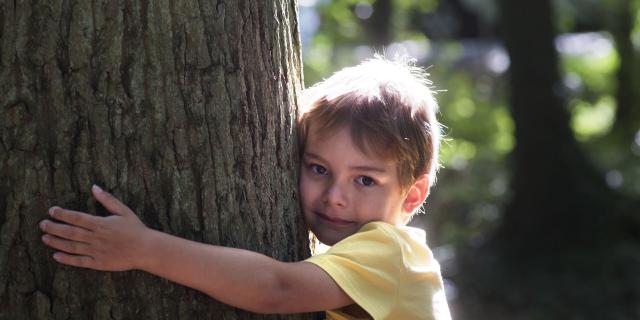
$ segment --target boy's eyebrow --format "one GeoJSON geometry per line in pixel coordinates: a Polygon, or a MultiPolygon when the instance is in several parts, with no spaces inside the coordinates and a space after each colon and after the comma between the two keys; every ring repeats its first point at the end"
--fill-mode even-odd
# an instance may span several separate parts
{"type": "MultiPolygon", "coordinates": [[[[355,166],[349,166],[349,169],[359,171],[364,171],[382,173],[386,173],[389,171],[384,167],[373,166],[365,165],[357,165],[355,166]]],[[[325,162],[324,158],[316,154],[309,152],[305,151],[303,155],[303,157],[308,157],[313,158],[322,162],[325,162]]]]}
{"type": "Polygon", "coordinates": [[[316,154],[309,152],[305,150],[303,156],[304,157],[309,157],[314,158],[318,160],[325,161],[322,157],[316,154]]]}
{"type": "Polygon", "coordinates": [[[358,171],[364,171],[382,173],[386,173],[387,171],[386,169],[382,167],[368,166],[351,166],[350,169],[358,171]]]}

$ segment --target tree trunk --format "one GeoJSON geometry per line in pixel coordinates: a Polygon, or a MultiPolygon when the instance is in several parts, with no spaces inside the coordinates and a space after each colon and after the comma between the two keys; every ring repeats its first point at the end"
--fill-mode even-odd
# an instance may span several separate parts
{"type": "Polygon", "coordinates": [[[499,242],[509,251],[535,259],[537,254],[545,255],[597,244],[607,231],[607,221],[613,216],[615,196],[607,187],[578,145],[569,126],[569,116],[562,96],[563,88],[559,78],[557,53],[554,47],[554,35],[550,0],[518,2],[502,0],[501,5],[505,43],[511,60],[510,70],[511,88],[510,104],[515,124],[516,144],[513,155],[512,185],[513,197],[506,211],[500,233],[503,237],[499,242]]]}
{"type": "Polygon", "coordinates": [[[298,165],[295,132],[296,101],[301,88],[301,64],[295,0],[287,1],[4,1],[0,1],[0,319],[250,319],[267,318],[227,307],[200,293],[141,272],[106,273],[60,266],[51,259],[52,251],[41,244],[38,223],[52,204],[104,214],[90,197],[90,185],[97,183],[126,202],[149,227],[197,241],[253,250],[284,261],[305,259],[308,255],[308,240],[299,215],[296,191],[298,165]]]}
{"type": "Polygon", "coordinates": [[[631,0],[618,0],[611,3],[613,13],[610,19],[610,30],[614,38],[619,58],[619,66],[617,72],[617,82],[616,97],[617,105],[615,121],[613,129],[614,138],[622,142],[625,149],[633,142],[635,133],[640,129],[640,95],[637,89],[640,84],[638,61],[632,40],[632,32],[637,13],[631,0]]]}
{"type": "Polygon", "coordinates": [[[372,45],[373,49],[379,52],[384,52],[385,48],[393,41],[392,28],[392,24],[393,8],[391,0],[377,0],[372,3],[372,15],[367,19],[362,22],[365,30],[365,34],[370,44],[372,45]]]}

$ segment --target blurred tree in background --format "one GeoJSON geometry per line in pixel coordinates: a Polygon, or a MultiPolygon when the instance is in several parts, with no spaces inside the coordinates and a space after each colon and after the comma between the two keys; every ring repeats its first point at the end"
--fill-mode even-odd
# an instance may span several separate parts
{"type": "Polygon", "coordinates": [[[305,84],[313,84],[336,70],[372,56],[374,52],[384,52],[387,57],[407,54],[429,69],[441,107],[441,121],[448,127],[441,155],[444,166],[426,206],[427,214],[415,218],[412,223],[427,229],[430,243],[442,264],[455,319],[640,319],[640,235],[640,90],[640,0],[570,0],[518,2],[511,1],[433,0],[375,0],[301,1],[300,5],[305,84]]]}

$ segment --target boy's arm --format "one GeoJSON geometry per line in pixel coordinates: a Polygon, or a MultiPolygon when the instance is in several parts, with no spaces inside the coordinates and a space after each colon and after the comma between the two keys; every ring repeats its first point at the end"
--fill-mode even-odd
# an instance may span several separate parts
{"type": "Polygon", "coordinates": [[[107,271],[116,271],[139,269],[203,292],[220,301],[246,310],[263,313],[288,313],[316,311],[334,309],[354,303],[323,270],[313,264],[305,262],[285,263],[251,251],[204,244],[187,240],[147,228],[131,210],[110,194],[94,186],[93,191],[94,197],[115,215],[100,217],[56,207],[49,210],[52,217],[67,224],[62,224],[46,220],[40,225],[44,232],[43,241],[49,246],[59,250],[54,255],[54,259],[62,264],[107,271]]]}

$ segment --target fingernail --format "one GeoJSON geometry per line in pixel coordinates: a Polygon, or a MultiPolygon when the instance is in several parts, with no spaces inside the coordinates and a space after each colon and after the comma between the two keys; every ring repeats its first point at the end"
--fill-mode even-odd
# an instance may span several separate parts
{"type": "Polygon", "coordinates": [[[43,232],[46,228],[46,223],[47,225],[46,221],[42,221],[39,225],[42,231],[43,229],[43,232]]]}
{"type": "Polygon", "coordinates": [[[41,238],[43,242],[46,242],[44,243],[48,242],[49,238],[47,235],[43,235],[41,238]]]}
{"type": "Polygon", "coordinates": [[[92,187],[94,191],[98,193],[102,192],[102,190],[99,186],[94,184],[92,187]]]}
{"type": "Polygon", "coordinates": [[[53,255],[53,259],[57,261],[61,260],[60,259],[60,254],[58,253],[54,253],[53,255]]]}
{"type": "Polygon", "coordinates": [[[54,211],[55,207],[51,207],[48,212],[48,213],[50,216],[54,216],[54,211]]]}

